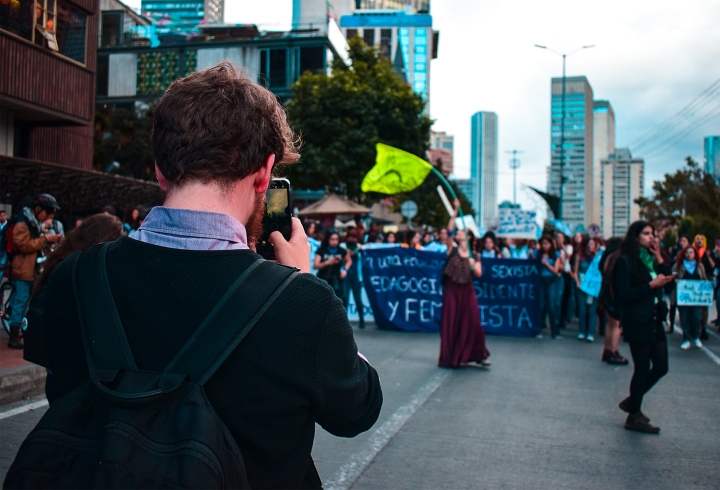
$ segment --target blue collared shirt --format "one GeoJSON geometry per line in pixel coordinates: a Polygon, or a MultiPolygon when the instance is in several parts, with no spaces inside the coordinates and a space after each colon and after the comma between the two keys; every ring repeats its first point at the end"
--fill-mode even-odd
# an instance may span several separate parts
{"type": "Polygon", "coordinates": [[[159,246],[170,248],[192,250],[248,250],[247,235],[244,225],[230,215],[219,213],[158,206],[153,208],[136,232],[132,233],[130,237],[137,240],[159,246]]]}

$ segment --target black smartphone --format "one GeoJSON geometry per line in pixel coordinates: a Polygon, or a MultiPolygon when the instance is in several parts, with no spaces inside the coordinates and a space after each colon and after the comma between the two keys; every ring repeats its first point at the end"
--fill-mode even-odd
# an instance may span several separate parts
{"type": "Polygon", "coordinates": [[[257,253],[267,260],[275,260],[275,255],[274,248],[268,241],[271,233],[278,230],[286,240],[290,239],[292,224],[292,215],[290,195],[290,183],[288,179],[282,178],[273,178],[266,193],[266,206],[263,221],[263,233],[259,242],[256,246],[257,253]]]}

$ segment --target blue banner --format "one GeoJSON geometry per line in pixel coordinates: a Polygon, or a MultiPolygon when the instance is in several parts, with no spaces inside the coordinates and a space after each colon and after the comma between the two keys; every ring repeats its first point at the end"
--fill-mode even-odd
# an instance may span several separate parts
{"type": "MultiPolygon", "coordinates": [[[[440,330],[442,314],[442,297],[441,274],[446,257],[445,253],[430,252],[406,248],[365,249],[362,269],[364,286],[376,323],[380,328],[410,331],[436,332],[440,330]]],[[[540,331],[542,286],[540,281],[538,260],[482,259],[483,277],[474,281],[474,285],[482,322],[486,333],[510,336],[534,336],[540,331]]]]}
{"type": "Polygon", "coordinates": [[[537,335],[542,329],[542,285],[539,272],[541,267],[539,259],[482,259],[483,276],[473,281],[480,311],[481,323],[486,333],[507,336],[527,337],[537,335]]]}

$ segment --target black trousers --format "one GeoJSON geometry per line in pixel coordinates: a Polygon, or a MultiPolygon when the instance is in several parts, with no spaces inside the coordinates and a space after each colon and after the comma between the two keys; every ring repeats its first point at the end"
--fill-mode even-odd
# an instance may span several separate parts
{"type": "Polygon", "coordinates": [[[637,413],[641,411],[643,397],[657,382],[661,378],[668,372],[668,353],[666,340],[655,343],[631,343],[629,344],[634,366],[634,371],[630,385],[630,413],[637,413]]]}
{"type": "Polygon", "coordinates": [[[359,318],[359,325],[364,326],[364,307],[361,293],[362,285],[358,274],[349,274],[345,279],[345,288],[343,301],[346,308],[348,307],[350,293],[352,292],[359,318]]]}

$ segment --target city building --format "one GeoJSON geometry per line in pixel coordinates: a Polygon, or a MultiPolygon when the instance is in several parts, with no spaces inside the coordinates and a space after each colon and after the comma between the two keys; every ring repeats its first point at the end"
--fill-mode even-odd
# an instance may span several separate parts
{"type": "Polygon", "coordinates": [[[494,226],[497,217],[498,155],[498,119],[496,113],[480,111],[474,114],[471,119],[471,179],[474,184],[472,199],[473,207],[476,212],[476,221],[479,227],[488,229],[494,226]]]}
{"type": "Polygon", "coordinates": [[[600,225],[604,237],[624,236],[629,225],[640,218],[640,207],[635,201],[643,196],[644,182],[644,160],[640,158],[633,158],[629,149],[617,148],[614,153],[601,162],[602,169],[601,202],[602,209],[600,225]]]}
{"type": "Polygon", "coordinates": [[[191,30],[200,24],[222,24],[224,19],[224,0],[185,0],[172,2],[167,0],[142,0],[142,11],[159,25],[158,32],[162,34],[177,31],[187,31],[191,30]]]}
{"type": "Polygon", "coordinates": [[[453,173],[453,159],[454,137],[443,132],[431,132],[430,139],[430,158],[432,163],[436,163],[439,159],[442,163],[442,171],[445,175],[449,175],[453,173]]]}
{"type": "Polygon", "coordinates": [[[357,0],[358,9],[403,9],[409,7],[418,12],[429,12],[430,8],[430,0],[357,0]]]}
{"type": "Polygon", "coordinates": [[[453,179],[453,182],[457,185],[458,189],[471,203],[474,209],[477,211],[477,209],[473,200],[473,194],[475,190],[475,183],[474,179],[453,179]]]}
{"type": "Polygon", "coordinates": [[[593,176],[593,91],[586,77],[578,76],[565,78],[565,94],[563,103],[563,78],[553,78],[551,84],[551,163],[547,189],[549,194],[561,197],[561,218],[573,229],[580,225],[587,226],[595,216],[593,207],[598,202],[592,202],[593,176]],[[561,190],[561,167],[564,183],[561,190]]]}
{"type": "Polygon", "coordinates": [[[127,46],[151,46],[155,47],[159,45],[159,40],[156,35],[156,26],[151,19],[138,14],[119,0],[100,0],[100,46],[108,47],[127,46]]]}
{"type": "Polygon", "coordinates": [[[211,67],[225,60],[231,61],[244,68],[250,77],[269,88],[280,100],[287,100],[291,94],[291,86],[304,71],[324,72],[334,57],[347,60],[347,43],[334,20],[326,18],[326,23],[330,25],[324,32],[272,32],[262,35],[254,25],[201,25],[197,27],[204,35],[180,43],[153,48],[147,45],[101,46],[98,51],[98,63],[96,107],[100,110],[111,110],[115,108],[145,108],[154,103],[173,81],[196,71],[211,67]]]}
{"type": "Polygon", "coordinates": [[[705,171],[716,179],[716,181],[720,182],[720,136],[709,136],[704,138],[704,157],[705,171]]]}
{"type": "Polygon", "coordinates": [[[47,0],[37,3],[33,0],[0,1],[0,130],[0,181],[2,185],[0,204],[5,210],[16,204],[22,197],[48,191],[57,198],[62,208],[60,215],[69,230],[69,217],[98,211],[106,204],[120,205],[145,203],[152,204],[159,203],[162,195],[157,184],[92,172],[95,104],[94,100],[99,21],[97,0],[47,0]]]}
{"type": "Polygon", "coordinates": [[[439,33],[432,30],[432,16],[426,13],[414,14],[405,10],[357,10],[350,15],[340,16],[340,26],[347,40],[359,35],[368,45],[378,45],[382,53],[390,59],[399,75],[426,101],[426,112],[430,112],[430,76],[431,60],[436,59],[439,39],[439,33]]]}
{"type": "Polygon", "coordinates": [[[586,206],[590,208],[590,214],[587,224],[599,224],[601,220],[601,216],[602,210],[600,204],[601,203],[602,161],[608,158],[611,154],[615,153],[615,117],[613,109],[611,105],[608,101],[596,100],[593,106],[593,156],[592,163],[591,180],[588,185],[590,193],[586,193],[586,206]]]}

